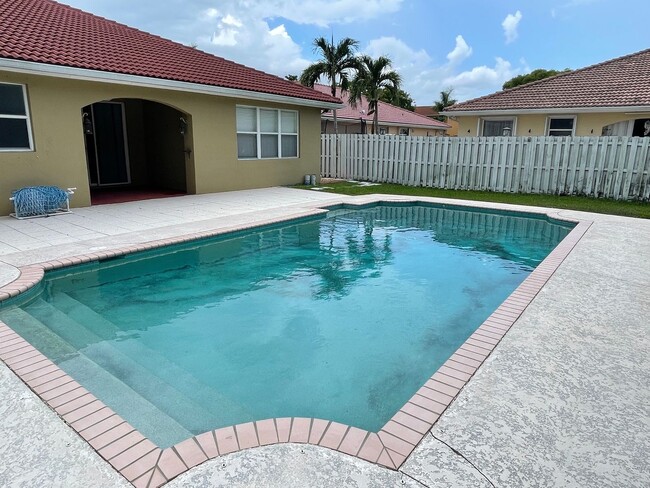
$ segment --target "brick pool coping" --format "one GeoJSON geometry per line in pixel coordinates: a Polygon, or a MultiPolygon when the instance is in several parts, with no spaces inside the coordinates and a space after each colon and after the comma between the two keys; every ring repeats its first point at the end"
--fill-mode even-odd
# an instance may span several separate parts
{"type": "MultiPolygon", "coordinates": [[[[329,448],[395,470],[400,467],[550,278],[588,229],[592,222],[554,217],[558,219],[577,223],[574,228],[513,292],[449,358],[377,433],[327,420],[297,417],[268,419],[213,430],[187,439],[171,447],[162,449],[149,440],[0,320],[0,359],[101,456],[136,487],[158,487],[195,466],[211,459],[248,448],[281,443],[303,443],[329,448]]],[[[19,267],[20,275],[16,280],[0,288],[0,302],[24,292],[40,282],[46,271],[84,263],[99,261],[133,253],[225,234],[236,231],[285,222],[326,212],[322,209],[313,209],[246,225],[240,225],[137,244],[113,250],[92,253],[19,267]]],[[[399,203],[414,203],[421,200],[399,200],[399,203]]],[[[386,203],[397,203],[383,198],[386,203]]]]}

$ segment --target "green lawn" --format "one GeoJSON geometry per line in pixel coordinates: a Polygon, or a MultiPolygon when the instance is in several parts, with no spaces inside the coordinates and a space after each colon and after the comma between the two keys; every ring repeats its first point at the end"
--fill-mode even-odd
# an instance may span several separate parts
{"type": "MultiPolygon", "coordinates": [[[[384,184],[369,186],[363,186],[353,182],[337,182],[323,185],[323,191],[348,195],[387,194],[435,197],[493,202],[576,210],[640,218],[650,218],[650,202],[620,201],[609,199],[598,199],[590,197],[503,193],[484,191],[449,190],[406,186],[394,184],[384,184]]],[[[299,185],[298,188],[308,189],[313,187],[299,185]]]]}

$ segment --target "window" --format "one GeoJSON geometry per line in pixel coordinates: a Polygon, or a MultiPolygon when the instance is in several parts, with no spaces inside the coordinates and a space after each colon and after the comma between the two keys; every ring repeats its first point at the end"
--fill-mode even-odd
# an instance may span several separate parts
{"type": "Polygon", "coordinates": [[[0,151],[9,151],[32,150],[32,140],[25,87],[24,85],[0,83],[0,151]]]}
{"type": "Polygon", "coordinates": [[[236,112],[238,158],[243,159],[292,158],[298,157],[298,112],[294,111],[238,106],[236,112]]]}
{"type": "Polygon", "coordinates": [[[633,124],[632,136],[639,137],[650,137],[650,118],[643,118],[641,119],[636,119],[633,124]]]}
{"type": "Polygon", "coordinates": [[[483,119],[483,123],[481,135],[486,137],[499,136],[510,136],[514,135],[515,131],[515,119],[483,119]]]}
{"type": "Polygon", "coordinates": [[[627,120],[615,123],[603,127],[601,133],[602,136],[632,136],[634,127],[634,120],[627,120]]]}
{"type": "Polygon", "coordinates": [[[549,118],[548,129],[548,136],[573,136],[574,132],[574,127],[575,117],[555,117],[553,118],[549,118]]]}
{"type": "Polygon", "coordinates": [[[408,128],[400,127],[399,130],[399,135],[407,136],[410,135],[410,129],[408,128]]]}
{"type": "Polygon", "coordinates": [[[379,130],[379,135],[386,135],[387,133],[387,129],[384,127],[380,127],[379,130]]]}

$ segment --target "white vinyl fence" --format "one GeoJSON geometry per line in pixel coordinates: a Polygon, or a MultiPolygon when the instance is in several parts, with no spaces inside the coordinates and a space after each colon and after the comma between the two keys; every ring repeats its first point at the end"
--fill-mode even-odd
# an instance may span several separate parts
{"type": "Polygon", "coordinates": [[[321,176],[326,177],[439,188],[531,193],[572,194],[621,199],[650,200],[650,137],[419,137],[380,135],[339,135],[337,152],[337,135],[325,134],[321,136],[321,176]]]}

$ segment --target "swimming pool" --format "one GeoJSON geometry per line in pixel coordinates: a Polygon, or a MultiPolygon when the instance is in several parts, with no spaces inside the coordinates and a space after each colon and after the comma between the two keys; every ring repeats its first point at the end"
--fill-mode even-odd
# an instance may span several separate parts
{"type": "Polygon", "coordinates": [[[0,318],[159,446],[167,446],[211,429],[264,418],[295,417],[324,418],[376,432],[570,231],[572,225],[536,216],[422,205],[418,206],[378,206],[361,210],[332,210],[326,218],[314,218],[252,232],[234,234],[51,272],[25,303],[0,309],[0,318]]]}

